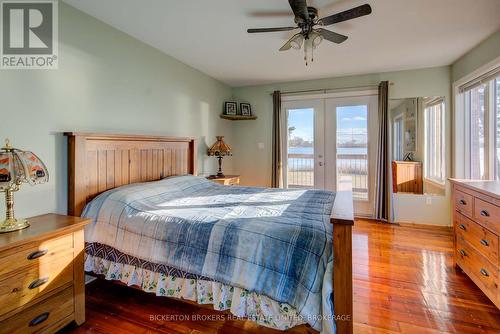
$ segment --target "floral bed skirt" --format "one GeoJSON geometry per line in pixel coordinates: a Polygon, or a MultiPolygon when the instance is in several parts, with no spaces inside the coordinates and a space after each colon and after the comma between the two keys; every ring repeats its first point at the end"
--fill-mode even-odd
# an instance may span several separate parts
{"type": "Polygon", "coordinates": [[[265,296],[236,287],[229,286],[218,282],[191,278],[182,278],[169,275],[165,273],[156,272],[132,265],[119,263],[91,255],[86,253],[85,266],[85,271],[102,275],[108,280],[117,280],[130,286],[134,285],[149,293],[154,293],[158,296],[164,296],[194,301],[199,304],[213,304],[213,309],[221,311],[228,310],[237,317],[246,318],[261,325],[281,330],[285,330],[305,323],[302,318],[293,307],[285,303],[279,303],[265,296]]]}

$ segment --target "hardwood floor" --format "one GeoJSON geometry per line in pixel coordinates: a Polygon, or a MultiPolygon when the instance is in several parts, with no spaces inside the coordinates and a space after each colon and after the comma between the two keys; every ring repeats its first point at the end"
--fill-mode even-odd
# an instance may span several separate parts
{"type": "MultiPolygon", "coordinates": [[[[500,333],[500,312],[485,296],[453,263],[452,238],[451,230],[447,228],[414,226],[394,226],[358,220],[353,229],[354,323],[354,333],[430,333],[500,333]]],[[[157,297],[142,292],[101,281],[96,281],[87,286],[87,322],[79,328],[66,328],[63,333],[225,333],[283,333],[278,331],[265,328],[248,321],[228,319],[229,315],[223,315],[212,310],[170,299],[157,297]],[[217,315],[225,319],[216,321],[170,321],[164,318],[150,320],[150,315],[175,315],[183,319],[195,316],[217,315]]],[[[287,333],[299,333],[297,328],[287,333]]]]}

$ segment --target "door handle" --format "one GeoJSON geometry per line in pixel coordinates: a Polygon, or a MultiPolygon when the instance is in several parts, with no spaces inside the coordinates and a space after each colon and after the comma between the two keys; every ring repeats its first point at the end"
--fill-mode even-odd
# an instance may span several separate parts
{"type": "Polygon", "coordinates": [[[462,249],[460,249],[459,252],[462,256],[467,256],[467,253],[462,249]]]}
{"type": "Polygon", "coordinates": [[[319,166],[323,166],[323,162],[319,162],[319,166]]]}
{"type": "Polygon", "coordinates": [[[465,200],[461,199],[459,202],[460,204],[465,205],[467,204],[465,200]]]}
{"type": "Polygon", "coordinates": [[[466,229],[465,225],[464,224],[460,224],[459,227],[461,229],[465,231],[466,229]]]}

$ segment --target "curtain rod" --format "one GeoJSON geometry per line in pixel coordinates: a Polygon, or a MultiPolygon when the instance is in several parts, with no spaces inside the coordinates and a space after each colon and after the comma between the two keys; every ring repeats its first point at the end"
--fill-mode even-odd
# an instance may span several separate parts
{"type": "MultiPolygon", "coordinates": [[[[331,89],[313,89],[309,90],[293,91],[281,92],[281,95],[290,95],[306,93],[312,93],[316,92],[325,94],[329,92],[342,91],[352,89],[363,89],[370,88],[368,89],[378,88],[378,85],[368,85],[364,86],[361,86],[343,87],[331,89]]],[[[394,85],[394,82],[390,82],[389,85],[394,85]]],[[[274,93],[270,93],[271,96],[274,93]]]]}

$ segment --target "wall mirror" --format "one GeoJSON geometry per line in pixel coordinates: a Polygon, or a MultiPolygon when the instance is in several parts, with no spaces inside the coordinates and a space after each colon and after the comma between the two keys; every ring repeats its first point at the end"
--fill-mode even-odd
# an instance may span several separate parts
{"type": "Polygon", "coordinates": [[[414,97],[416,98],[393,99],[389,100],[389,118],[390,132],[389,149],[391,162],[392,186],[392,192],[397,193],[445,195],[445,104],[444,97],[414,97]]]}

